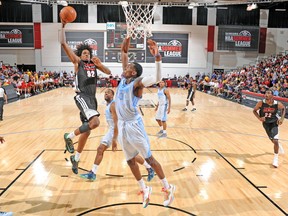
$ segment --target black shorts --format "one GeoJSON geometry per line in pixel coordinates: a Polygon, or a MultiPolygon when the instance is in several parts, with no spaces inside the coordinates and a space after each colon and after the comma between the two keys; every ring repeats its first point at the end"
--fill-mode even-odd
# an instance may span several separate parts
{"type": "Polygon", "coordinates": [[[278,140],[278,126],[277,122],[272,122],[274,123],[263,123],[263,126],[268,136],[271,140],[278,140]]]}
{"type": "Polygon", "coordinates": [[[194,91],[191,91],[189,94],[188,92],[187,101],[193,101],[194,96],[195,92],[194,91]]]}
{"type": "Polygon", "coordinates": [[[80,118],[82,122],[87,122],[94,116],[100,116],[100,114],[97,110],[98,106],[97,101],[95,96],[89,96],[85,94],[78,93],[74,98],[76,104],[80,111],[80,118]]]}

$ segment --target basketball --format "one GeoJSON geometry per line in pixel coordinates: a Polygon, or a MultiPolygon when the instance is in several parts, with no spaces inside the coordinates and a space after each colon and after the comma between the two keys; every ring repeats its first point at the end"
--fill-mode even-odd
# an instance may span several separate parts
{"type": "Polygon", "coordinates": [[[73,22],[76,18],[77,17],[77,13],[75,9],[74,8],[70,6],[65,6],[67,7],[63,7],[61,10],[59,16],[60,14],[60,17],[64,22],[69,23],[73,22]]]}

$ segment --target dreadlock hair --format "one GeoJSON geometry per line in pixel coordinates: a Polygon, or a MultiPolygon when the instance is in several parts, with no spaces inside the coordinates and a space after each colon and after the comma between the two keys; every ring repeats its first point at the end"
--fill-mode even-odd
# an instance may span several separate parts
{"type": "Polygon", "coordinates": [[[77,46],[77,47],[75,51],[75,54],[79,57],[80,57],[83,51],[84,50],[88,50],[90,54],[90,57],[92,57],[92,49],[88,44],[84,44],[82,43],[78,45],[77,46]]]}

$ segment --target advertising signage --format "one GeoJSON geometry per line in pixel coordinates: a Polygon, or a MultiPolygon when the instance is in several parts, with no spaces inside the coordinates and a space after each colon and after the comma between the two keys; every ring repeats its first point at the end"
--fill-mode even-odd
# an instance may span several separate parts
{"type": "Polygon", "coordinates": [[[259,29],[258,27],[230,26],[219,26],[218,33],[218,45],[217,49],[220,50],[243,51],[258,51],[259,37],[259,29]]]}
{"type": "MultiPolygon", "coordinates": [[[[188,34],[166,33],[153,33],[153,35],[151,39],[155,40],[159,48],[159,51],[163,58],[162,61],[164,63],[178,63],[187,64],[188,62],[188,34]]],[[[146,62],[154,62],[155,60],[153,56],[151,54],[148,47],[146,49],[146,62]]]]}
{"type": "MultiPolygon", "coordinates": [[[[87,44],[92,48],[92,52],[93,56],[97,56],[102,62],[104,59],[104,32],[65,32],[66,40],[66,41],[68,45],[73,51],[76,50],[77,46],[82,43],[87,44]]],[[[61,62],[70,62],[70,61],[63,48],[61,48],[61,62]]]]}
{"type": "Polygon", "coordinates": [[[18,47],[34,48],[34,38],[33,25],[0,25],[0,48],[15,47],[20,48],[18,47]]]}

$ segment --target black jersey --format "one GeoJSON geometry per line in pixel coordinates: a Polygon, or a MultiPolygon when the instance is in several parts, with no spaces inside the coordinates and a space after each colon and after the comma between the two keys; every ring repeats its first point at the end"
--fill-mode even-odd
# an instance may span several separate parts
{"type": "Polygon", "coordinates": [[[78,71],[76,75],[75,83],[76,85],[76,91],[79,92],[89,95],[95,96],[96,92],[97,80],[97,72],[95,64],[92,62],[85,62],[81,60],[79,64],[78,71]]]}
{"type": "Polygon", "coordinates": [[[274,100],[274,101],[272,105],[268,105],[265,100],[262,101],[262,106],[260,108],[260,117],[265,117],[265,119],[264,123],[272,123],[277,122],[278,118],[278,102],[274,100]]]}

